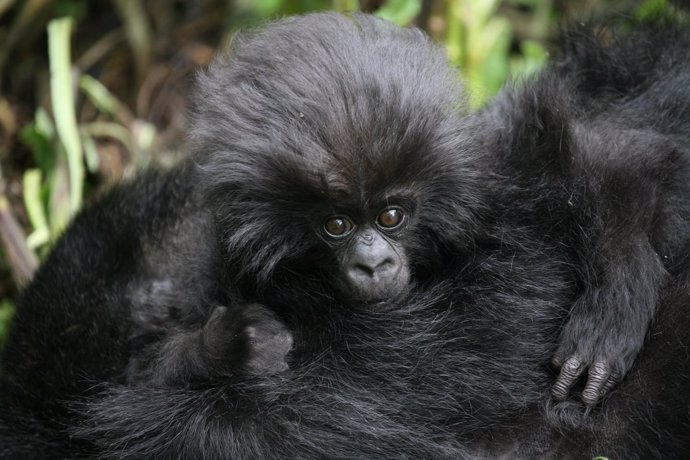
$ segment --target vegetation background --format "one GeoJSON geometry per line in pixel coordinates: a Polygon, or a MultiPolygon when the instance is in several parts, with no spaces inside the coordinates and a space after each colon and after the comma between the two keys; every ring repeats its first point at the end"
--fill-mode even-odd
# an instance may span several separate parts
{"type": "Polygon", "coordinates": [[[479,107],[496,93],[509,76],[518,81],[542,67],[549,57],[550,41],[566,17],[582,19],[611,15],[650,15],[667,7],[666,0],[297,0],[0,0],[0,344],[20,291],[76,211],[110,185],[148,165],[168,166],[185,154],[186,111],[192,91],[194,70],[204,66],[237,30],[273,18],[319,10],[362,11],[373,13],[402,25],[414,25],[421,28],[446,47],[451,62],[459,67],[458,77],[465,80],[473,107],[479,107]]]}

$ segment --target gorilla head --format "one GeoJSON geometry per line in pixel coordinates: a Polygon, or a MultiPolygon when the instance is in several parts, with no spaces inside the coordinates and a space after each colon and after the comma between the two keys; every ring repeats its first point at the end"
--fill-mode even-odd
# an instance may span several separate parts
{"type": "Polygon", "coordinates": [[[336,293],[359,304],[373,305],[405,293],[413,282],[441,266],[442,259],[461,251],[475,225],[473,215],[477,200],[472,154],[456,155],[459,147],[456,133],[463,123],[457,115],[462,104],[457,76],[449,68],[442,52],[417,30],[406,30],[365,15],[342,16],[324,15],[318,19],[293,18],[269,25],[261,31],[237,37],[227,53],[200,76],[200,95],[194,132],[204,184],[214,207],[233,284],[251,279],[254,289],[299,284],[303,291],[310,281],[322,284],[313,291],[336,293]],[[402,35],[410,46],[400,47],[402,35]]]}

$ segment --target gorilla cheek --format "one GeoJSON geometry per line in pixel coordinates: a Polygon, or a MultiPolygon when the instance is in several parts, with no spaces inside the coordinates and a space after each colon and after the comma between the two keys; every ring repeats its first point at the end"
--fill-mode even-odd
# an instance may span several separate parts
{"type": "Polygon", "coordinates": [[[345,277],[352,293],[358,300],[369,301],[375,301],[384,300],[398,295],[406,289],[410,280],[410,273],[404,251],[381,236],[378,232],[371,230],[366,230],[355,236],[354,243],[345,250],[345,254],[341,259],[345,277]]]}

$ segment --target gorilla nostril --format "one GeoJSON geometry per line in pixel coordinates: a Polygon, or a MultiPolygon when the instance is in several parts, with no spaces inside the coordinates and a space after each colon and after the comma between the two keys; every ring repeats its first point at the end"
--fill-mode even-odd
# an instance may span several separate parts
{"type": "Polygon", "coordinates": [[[365,264],[359,263],[354,265],[354,271],[359,274],[361,275],[365,275],[372,278],[377,270],[377,268],[367,264],[365,264]]]}
{"type": "Polygon", "coordinates": [[[382,273],[389,272],[394,270],[396,265],[395,262],[392,258],[387,258],[381,262],[375,267],[375,271],[378,272],[382,273]]]}
{"type": "Polygon", "coordinates": [[[382,261],[376,261],[358,262],[353,265],[353,274],[360,276],[365,276],[371,278],[382,276],[388,276],[397,271],[398,266],[392,258],[387,258],[382,261]]]}

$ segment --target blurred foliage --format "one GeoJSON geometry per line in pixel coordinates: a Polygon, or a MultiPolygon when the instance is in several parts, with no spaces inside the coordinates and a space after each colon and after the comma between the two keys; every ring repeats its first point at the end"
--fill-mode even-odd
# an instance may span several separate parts
{"type": "Polygon", "coordinates": [[[10,322],[12,316],[14,312],[14,308],[11,302],[7,299],[2,299],[0,302],[0,344],[4,341],[10,322]]]}
{"type": "MultiPolygon", "coordinates": [[[[507,17],[496,14],[502,1],[498,0],[477,1],[473,0],[458,0],[449,3],[448,7],[445,43],[451,61],[459,65],[465,76],[471,104],[475,106],[481,105],[490,96],[498,91],[510,73],[516,76],[537,70],[545,64],[547,56],[545,48],[539,42],[528,40],[522,41],[516,51],[510,52],[513,41],[513,30],[507,17]]],[[[552,9],[551,2],[542,0],[521,0],[520,4],[525,5],[535,12],[535,17],[541,18],[535,28],[546,29],[552,9]]]]}
{"type": "Polygon", "coordinates": [[[635,0],[612,0],[606,4],[592,0],[323,0],[146,0],[0,0],[0,133],[0,340],[4,333],[19,288],[29,280],[38,263],[78,209],[101,189],[147,164],[169,165],[184,154],[185,119],[194,69],[207,64],[215,52],[236,30],[276,17],[319,10],[366,11],[402,25],[417,25],[446,47],[450,61],[458,67],[469,91],[471,105],[476,108],[497,92],[509,76],[518,80],[540,69],[547,61],[548,40],[564,14],[584,16],[612,5],[622,11],[631,11],[634,5],[641,16],[654,14],[667,6],[665,0],[648,0],[641,6],[635,0]]]}

